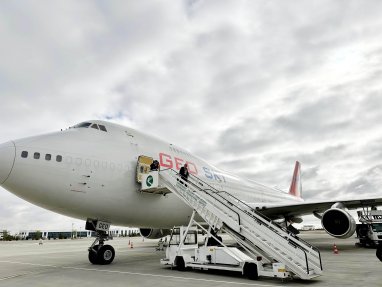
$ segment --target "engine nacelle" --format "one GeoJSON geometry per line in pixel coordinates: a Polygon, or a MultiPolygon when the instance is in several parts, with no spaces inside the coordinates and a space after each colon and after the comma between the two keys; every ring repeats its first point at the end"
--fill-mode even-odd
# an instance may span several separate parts
{"type": "Polygon", "coordinates": [[[344,209],[335,207],[330,209],[326,210],[322,216],[321,223],[326,232],[332,236],[338,238],[348,238],[353,235],[356,229],[356,223],[353,217],[344,209]]]}
{"type": "Polygon", "coordinates": [[[158,239],[171,234],[171,230],[169,229],[160,229],[144,228],[140,228],[140,233],[144,238],[151,239],[158,239]]]}

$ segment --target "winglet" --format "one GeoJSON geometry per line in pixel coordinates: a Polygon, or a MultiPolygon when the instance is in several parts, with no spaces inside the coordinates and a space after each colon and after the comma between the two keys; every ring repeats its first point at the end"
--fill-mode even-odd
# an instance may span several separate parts
{"type": "Polygon", "coordinates": [[[289,194],[301,198],[302,192],[301,177],[300,168],[300,164],[297,160],[296,162],[292,180],[289,191],[289,194]]]}

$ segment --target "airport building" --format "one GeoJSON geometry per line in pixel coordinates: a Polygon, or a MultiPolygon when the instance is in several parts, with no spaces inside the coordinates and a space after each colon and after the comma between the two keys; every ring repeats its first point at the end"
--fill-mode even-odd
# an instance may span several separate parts
{"type": "Polygon", "coordinates": [[[305,231],[316,230],[316,227],[313,225],[303,225],[301,228],[302,231],[305,231]]]}
{"type": "Polygon", "coordinates": [[[138,228],[119,228],[115,229],[111,229],[109,232],[109,234],[113,237],[127,237],[136,236],[140,235],[139,230],[138,228]]]}
{"type": "MultiPolygon", "coordinates": [[[[56,231],[58,230],[50,231],[45,230],[41,231],[37,230],[29,231],[24,230],[17,233],[16,235],[19,239],[24,240],[28,240],[39,239],[40,237],[44,239],[58,239],[81,238],[86,238],[95,237],[96,233],[93,231],[84,230],[82,231],[73,230],[69,231],[56,231]]],[[[118,228],[116,229],[111,229],[108,234],[114,237],[122,237],[135,236],[139,235],[139,229],[135,228],[118,228]]]]}
{"type": "Polygon", "coordinates": [[[91,231],[37,231],[35,230],[31,231],[27,231],[23,230],[16,234],[21,240],[39,239],[41,237],[44,239],[58,239],[79,238],[86,238],[90,237],[95,236],[95,233],[91,231]]]}

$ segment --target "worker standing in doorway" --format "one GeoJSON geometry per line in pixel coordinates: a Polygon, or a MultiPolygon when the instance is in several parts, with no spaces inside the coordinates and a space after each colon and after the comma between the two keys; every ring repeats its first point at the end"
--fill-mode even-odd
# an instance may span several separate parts
{"type": "Polygon", "coordinates": [[[179,173],[182,179],[185,179],[183,180],[188,181],[189,172],[188,170],[188,166],[186,162],[182,168],[181,166],[179,173]]]}
{"type": "Polygon", "coordinates": [[[160,170],[160,166],[158,160],[154,160],[151,164],[150,167],[151,171],[158,171],[160,170]]]}

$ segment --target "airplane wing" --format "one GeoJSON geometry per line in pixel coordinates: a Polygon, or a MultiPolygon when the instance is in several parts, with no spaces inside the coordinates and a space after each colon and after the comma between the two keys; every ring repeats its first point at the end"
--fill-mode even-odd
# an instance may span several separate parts
{"type": "Polygon", "coordinates": [[[315,212],[320,213],[325,211],[330,208],[334,204],[339,202],[343,204],[346,208],[351,209],[374,206],[382,206],[382,198],[374,198],[370,199],[343,200],[335,200],[322,202],[303,202],[295,204],[286,205],[282,205],[266,206],[259,208],[258,206],[256,209],[267,216],[271,218],[282,215],[285,216],[293,216],[313,214],[315,212]]]}
{"type": "MultiPolygon", "coordinates": [[[[304,201],[296,203],[287,204],[261,205],[262,206],[256,205],[256,209],[265,215],[273,219],[283,217],[289,217],[305,215],[317,213],[319,214],[324,212],[332,207],[336,203],[340,203],[348,209],[353,209],[365,207],[376,206],[382,205],[382,198],[364,198],[366,199],[342,200],[318,201],[315,202],[304,201]]],[[[296,161],[295,167],[290,188],[289,190],[289,194],[297,197],[301,197],[301,193],[302,189],[301,187],[300,170],[300,163],[296,161]]]]}

